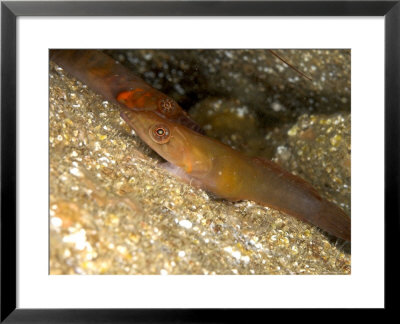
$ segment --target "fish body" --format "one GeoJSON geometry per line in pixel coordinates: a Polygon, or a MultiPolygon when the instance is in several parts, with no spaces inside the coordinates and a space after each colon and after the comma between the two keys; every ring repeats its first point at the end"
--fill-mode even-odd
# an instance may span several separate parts
{"type": "Polygon", "coordinates": [[[162,116],[199,132],[203,133],[203,131],[189,116],[175,100],[161,92],[153,88],[143,80],[121,64],[102,52],[97,50],[50,50],[50,59],[68,72],[87,85],[94,91],[103,96],[106,100],[117,103],[126,108],[131,109],[147,110],[156,112],[162,116]]]}
{"type": "Polygon", "coordinates": [[[193,180],[195,184],[223,198],[234,201],[241,200],[251,200],[261,204],[281,211],[317,226],[340,238],[350,241],[351,235],[350,230],[351,226],[350,217],[341,209],[334,204],[322,198],[314,188],[304,180],[290,173],[279,166],[267,160],[247,156],[218,141],[202,135],[149,111],[136,111],[123,109],[121,116],[149,146],[166,160],[177,167],[178,172],[193,180]]]}

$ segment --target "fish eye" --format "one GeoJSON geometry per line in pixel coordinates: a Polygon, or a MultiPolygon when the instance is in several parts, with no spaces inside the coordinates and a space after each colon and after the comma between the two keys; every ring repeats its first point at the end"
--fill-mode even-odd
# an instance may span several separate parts
{"type": "Polygon", "coordinates": [[[161,113],[167,116],[169,116],[173,115],[176,111],[176,104],[174,100],[169,98],[163,98],[158,101],[158,106],[161,113]]]}
{"type": "Polygon", "coordinates": [[[169,127],[163,124],[157,124],[150,128],[149,132],[152,140],[159,144],[164,144],[170,141],[170,132],[169,127]]]}

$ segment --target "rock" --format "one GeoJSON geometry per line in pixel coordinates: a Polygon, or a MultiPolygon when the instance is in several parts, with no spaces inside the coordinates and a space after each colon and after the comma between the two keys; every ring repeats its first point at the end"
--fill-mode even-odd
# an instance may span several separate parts
{"type": "MultiPolygon", "coordinates": [[[[118,107],[107,102],[51,62],[50,76],[50,274],[330,274],[350,274],[350,256],[347,245],[328,236],[319,229],[276,211],[248,201],[232,202],[215,198],[202,190],[194,188],[175,179],[157,165],[162,159],[142,142],[128,127],[119,116],[118,107]]],[[[143,51],[125,52],[125,60],[135,64],[140,75],[157,87],[163,87],[168,82],[165,92],[183,100],[199,122],[209,123],[206,106],[213,108],[221,100],[220,120],[230,114],[228,121],[213,120],[212,135],[245,152],[272,157],[289,170],[307,179],[327,197],[349,208],[350,178],[350,101],[343,103],[342,98],[350,95],[349,72],[343,72],[346,52],[321,52],[329,66],[341,71],[342,78],[336,77],[337,83],[317,92],[318,86],[302,80],[279,86],[279,70],[293,78],[302,78],[290,69],[276,67],[282,64],[265,52],[263,56],[258,51],[200,51],[197,56],[192,51],[190,59],[176,51],[172,59],[170,51],[143,51]],[[277,96],[268,101],[271,93],[259,97],[267,79],[271,82],[270,89],[277,91],[277,96]],[[294,104],[309,101],[305,94],[312,92],[315,104],[312,109],[294,104]],[[239,70],[240,78],[229,81],[229,71],[239,70]],[[302,84],[300,92],[293,99],[296,84],[302,84]],[[321,93],[327,93],[328,102],[322,105],[321,93]],[[267,69],[265,81],[261,76],[260,66],[267,69]],[[267,124],[269,113],[274,117],[273,126],[267,124]],[[247,130],[240,133],[241,118],[247,130]],[[262,65],[268,61],[274,62],[273,66],[262,65]],[[270,106],[268,115],[261,113],[270,106]],[[255,91],[247,97],[245,93],[255,91]],[[233,112],[224,115],[231,108],[233,112]],[[163,70],[164,76],[158,77],[163,70]]],[[[309,69],[316,64],[316,51],[307,54],[297,50],[294,57],[308,58],[309,69]]]]}

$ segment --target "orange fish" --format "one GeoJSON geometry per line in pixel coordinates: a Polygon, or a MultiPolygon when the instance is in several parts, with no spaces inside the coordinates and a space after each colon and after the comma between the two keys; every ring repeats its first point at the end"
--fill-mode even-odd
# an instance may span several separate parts
{"type": "Polygon", "coordinates": [[[126,108],[154,111],[171,120],[186,126],[198,132],[203,133],[201,129],[178,104],[174,99],[153,88],[132,72],[121,64],[102,52],[97,50],[50,50],[50,59],[61,67],[87,85],[94,91],[101,95],[107,100],[117,103],[126,108]]]}
{"type": "Polygon", "coordinates": [[[170,163],[168,167],[169,171],[191,183],[215,194],[220,197],[234,201],[239,200],[251,200],[263,205],[279,210],[297,218],[315,225],[337,237],[350,241],[351,237],[351,223],[350,218],[344,211],[334,204],[322,198],[314,188],[303,179],[292,174],[270,161],[249,157],[215,140],[200,134],[175,122],[166,119],[151,111],[139,111],[124,109],[121,113],[122,117],[151,148],[170,163]]]}

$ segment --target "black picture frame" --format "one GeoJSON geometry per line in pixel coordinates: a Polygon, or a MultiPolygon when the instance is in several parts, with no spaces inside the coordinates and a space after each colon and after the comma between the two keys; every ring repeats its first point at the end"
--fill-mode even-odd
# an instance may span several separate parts
{"type": "MultiPolygon", "coordinates": [[[[16,133],[17,129],[16,120],[16,19],[20,16],[384,16],[385,20],[385,309],[391,309],[395,302],[389,296],[393,295],[398,280],[394,269],[390,264],[398,255],[393,245],[388,243],[399,235],[400,213],[399,176],[400,148],[399,143],[400,111],[400,0],[394,1],[146,1],[117,1],[85,2],[35,1],[23,2],[5,1],[1,3],[1,319],[1,323],[91,323],[158,322],[235,322],[238,318],[238,310],[227,310],[220,309],[206,312],[198,310],[113,309],[24,309],[16,308],[16,207],[16,133]]],[[[240,312],[262,312],[263,310],[241,310],[240,312]]]]}

